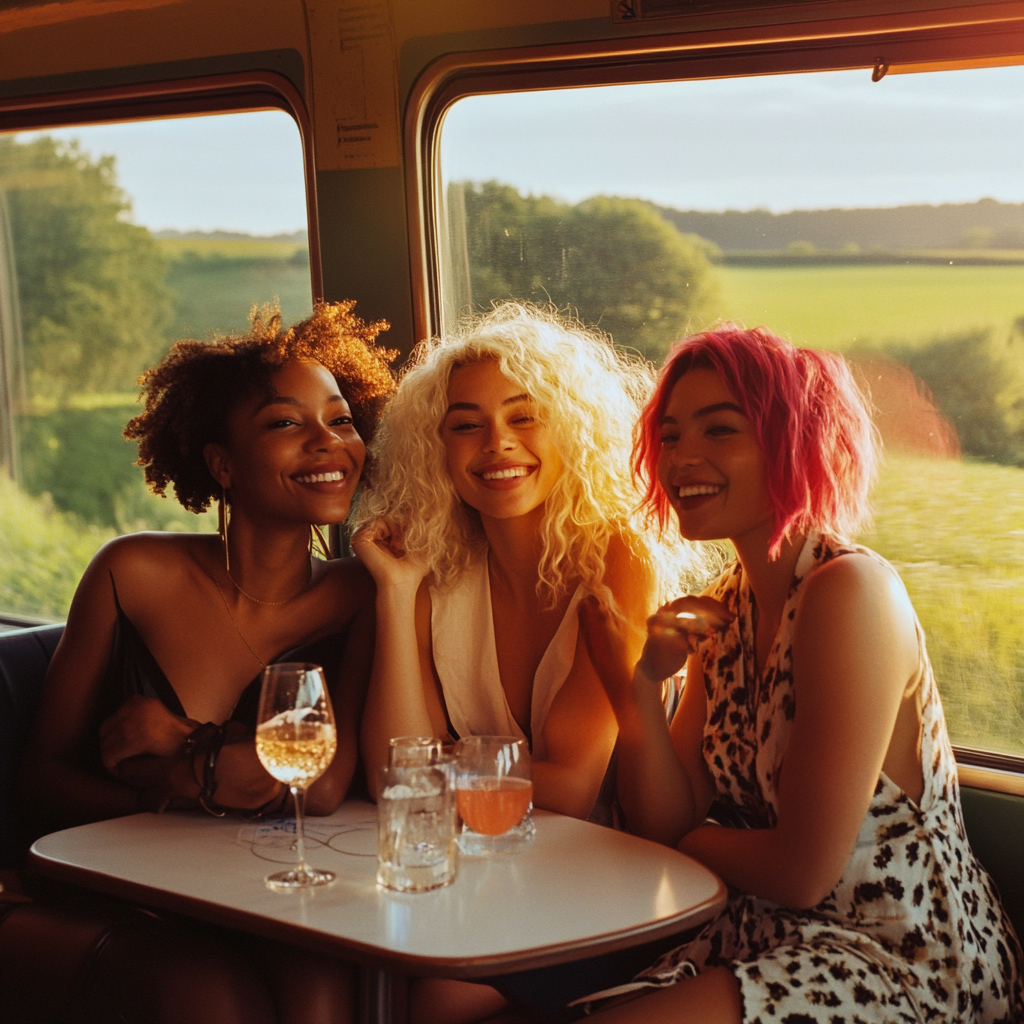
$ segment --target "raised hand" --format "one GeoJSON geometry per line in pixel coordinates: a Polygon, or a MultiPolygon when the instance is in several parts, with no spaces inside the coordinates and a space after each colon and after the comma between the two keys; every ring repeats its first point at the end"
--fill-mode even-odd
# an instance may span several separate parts
{"type": "Polygon", "coordinates": [[[378,588],[389,587],[406,587],[416,591],[426,574],[427,568],[424,562],[408,553],[404,545],[402,535],[383,519],[379,518],[360,529],[351,539],[352,548],[374,578],[378,588]]]}
{"type": "Polygon", "coordinates": [[[699,644],[711,634],[725,628],[735,617],[721,602],[709,597],[683,596],[662,606],[648,620],[648,637],[637,668],[650,680],[663,680],[679,672],[689,656],[695,652],[699,644]]]}
{"type": "Polygon", "coordinates": [[[107,770],[116,775],[121,761],[138,755],[148,754],[160,757],[173,757],[178,754],[185,740],[200,723],[171,713],[159,700],[134,695],[100,726],[101,759],[107,770]]]}

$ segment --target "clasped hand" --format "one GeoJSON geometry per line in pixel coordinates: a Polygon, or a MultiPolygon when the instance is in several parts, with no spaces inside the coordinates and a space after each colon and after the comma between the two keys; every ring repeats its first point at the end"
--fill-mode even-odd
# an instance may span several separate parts
{"type": "Polygon", "coordinates": [[[426,574],[427,569],[425,563],[409,554],[405,548],[403,536],[383,519],[378,518],[361,529],[351,538],[352,548],[372,575],[378,587],[391,586],[418,588],[426,574]]]}
{"type": "Polygon", "coordinates": [[[99,730],[101,758],[106,770],[118,776],[121,762],[138,755],[147,754],[163,757],[176,757],[185,740],[199,723],[172,713],[157,699],[135,695],[128,700],[112,716],[102,723],[99,730]]]}
{"type": "Polygon", "coordinates": [[[721,602],[709,597],[683,596],[662,606],[647,620],[648,636],[638,667],[648,679],[660,681],[679,673],[688,658],[709,635],[724,629],[735,617],[721,602]]]}

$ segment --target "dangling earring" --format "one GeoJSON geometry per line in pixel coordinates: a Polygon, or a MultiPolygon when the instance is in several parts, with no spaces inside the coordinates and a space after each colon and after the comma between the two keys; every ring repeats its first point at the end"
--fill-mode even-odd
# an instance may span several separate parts
{"type": "Polygon", "coordinates": [[[222,492],[218,507],[218,531],[224,547],[226,570],[230,578],[230,561],[228,541],[228,530],[230,518],[230,511],[226,496],[226,490],[222,485],[222,492]]]}

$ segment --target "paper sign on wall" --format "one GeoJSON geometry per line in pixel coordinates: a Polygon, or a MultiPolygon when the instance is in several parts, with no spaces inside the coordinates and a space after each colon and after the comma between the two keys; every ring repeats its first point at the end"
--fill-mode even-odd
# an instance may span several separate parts
{"type": "Polygon", "coordinates": [[[317,169],[322,170],[389,167],[398,165],[400,157],[397,74],[390,10],[387,0],[335,0],[331,2],[307,2],[312,56],[313,92],[317,169]]]}

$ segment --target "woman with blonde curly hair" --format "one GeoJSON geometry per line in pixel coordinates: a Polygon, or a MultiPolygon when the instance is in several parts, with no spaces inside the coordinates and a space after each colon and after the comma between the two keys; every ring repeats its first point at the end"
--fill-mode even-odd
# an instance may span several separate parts
{"type": "MultiPolygon", "coordinates": [[[[249,333],[212,342],[180,341],[141,381],[146,409],[128,424],[124,435],[136,441],[148,483],[159,494],[171,483],[183,507],[198,513],[220,502],[221,534],[142,533],[116,538],[99,550],[83,576],[47,675],[42,701],[21,772],[22,797],[42,832],[145,810],[197,807],[219,816],[226,809],[283,809],[288,790],[266,772],[257,758],[254,739],[261,673],[268,663],[280,660],[316,661],[324,666],[337,716],[338,752],[330,767],[308,790],[309,813],[331,814],[348,790],[358,759],[357,729],[372,658],[373,582],[357,560],[313,558],[310,528],[346,519],[378,413],[395,384],[388,364],[395,354],[375,347],[374,340],[386,323],[364,324],[347,303],[318,304],[311,318],[285,330],[275,309],[255,312],[249,333]]],[[[194,954],[183,970],[124,969],[119,998],[130,992],[138,1011],[118,1019],[154,1022],[186,1019],[211,1022],[315,1019],[317,999],[334,1000],[343,1020],[350,1001],[346,971],[303,973],[309,985],[294,984],[303,965],[257,971],[243,959],[224,963],[231,950],[192,934],[169,947],[168,962],[177,964],[184,949],[194,954]]],[[[285,954],[275,948],[266,961],[281,962],[285,954]]]]}
{"type": "Polygon", "coordinates": [[[377,582],[377,640],[374,673],[361,732],[371,787],[394,735],[513,735],[526,738],[532,747],[535,804],[583,819],[592,814],[616,739],[615,719],[577,629],[577,604],[590,593],[634,628],[639,654],[644,620],[662,592],[675,586],[690,562],[690,550],[679,543],[657,548],[636,511],[640,499],[627,471],[632,427],[653,380],[646,364],[618,352],[608,340],[549,313],[510,302],[473,321],[458,334],[420,345],[388,408],[372,448],[378,475],[359,509],[362,528],[352,543],[377,582]]]}

